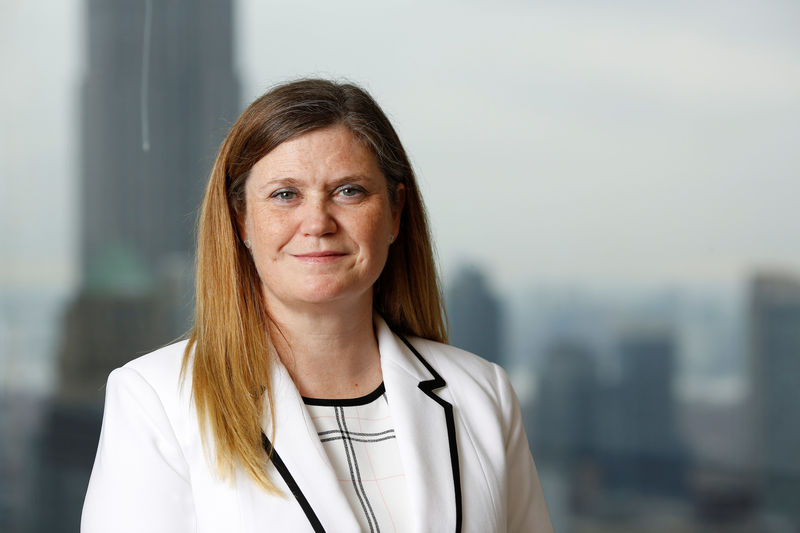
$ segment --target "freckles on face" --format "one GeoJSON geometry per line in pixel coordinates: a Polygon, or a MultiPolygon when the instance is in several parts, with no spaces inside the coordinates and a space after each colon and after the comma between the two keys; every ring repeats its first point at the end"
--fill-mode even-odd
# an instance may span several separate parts
{"type": "Polygon", "coordinates": [[[264,202],[260,202],[256,199],[249,204],[245,221],[245,231],[251,236],[251,246],[254,253],[257,249],[260,257],[268,256],[274,260],[277,253],[291,240],[292,232],[286,231],[292,226],[291,213],[281,210],[270,210],[264,202]],[[267,243],[271,243],[277,246],[262,246],[267,243]],[[252,244],[255,239],[256,245],[252,244]]]}
{"type": "Polygon", "coordinates": [[[246,209],[242,231],[248,241],[268,304],[323,303],[338,300],[363,303],[371,297],[372,286],[382,271],[387,257],[390,237],[396,234],[399,224],[399,209],[392,209],[386,181],[372,152],[341,125],[312,131],[281,144],[255,164],[245,185],[246,209]]]}

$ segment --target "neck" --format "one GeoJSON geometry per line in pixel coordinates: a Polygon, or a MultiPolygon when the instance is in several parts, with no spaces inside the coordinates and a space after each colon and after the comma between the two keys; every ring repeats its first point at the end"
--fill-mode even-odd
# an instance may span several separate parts
{"type": "Polygon", "coordinates": [[[296,308],[274,305],[268,306],[271,319],[270,336],[280,359],[289,372],[301,395],[314,398],[350,398],[362,396],[373,391],[382,381],[379,352],[373,327],[371,297],[355,305],[349,305],[345,308],[334,308],[330,306],[312,305],[296,308]]]}

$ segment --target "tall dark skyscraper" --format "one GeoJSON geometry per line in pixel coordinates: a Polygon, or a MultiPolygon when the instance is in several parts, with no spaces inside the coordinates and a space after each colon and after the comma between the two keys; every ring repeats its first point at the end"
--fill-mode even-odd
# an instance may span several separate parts
{"type": "Polygon", "coordinates": [[[800,276],[760,274],[751,281],[749,311],[751,346],[750,362],[751,378],[751,394],[755,416],[755,433],[759,439],[755,448],[760,452],[757,463],[764,491],[764,502],[767,508],[790,516],[796,524],[800,524],[800,416],[797,411],[800,404],[800,387],[797,382],[800,375],[800,276]]]}
{"type": "Polygon", "coordinates": [[[196,212],[218,144],[238,112],[238,85],[234,72],[231,1],[205,0],[144,1],[140,0],[89,0],[88,5],[88,69],[83,95],[82,255],[84,276],[90,279],[97,264],[120,246],[137,254],[150,269],[157,269],[168,254],[191,251],[196,212]]]}
{"type": "Polygon", "coordinates": [[[234,74],[232,2],[221,0],[88,0],[87,5],[87,73],[82,99],[81,250],[81,287],[65,312],[59,357],[58,388],[40,437],[40,471],[37,522],[31,531],[76,531],[98,438],[105,380],[110,370],[143,353],[169,342],[184,333],[192,312],[190,293],[194,226],[201,197],[219,143],[235,118],[239,107],[238,84],[234,74]]]}
{"type": "Polygon", "coordinates": [[[83,94],[81,228],[82,287],[73,305],[67,310],[61,354],[60,388],[63,395],[74,396],[102,385],[110,369],[143,352],[174,339],[185,331],[191,311],[190,286],[194,225],[205,184],[219,143],[238,112],[238,84],[233,71],[233,17],[231,1],[197,0],[144,1],[140,0],[89,0],[87,8],[87,44],[88,68],[83,94]]]}
{"type": "Polygon", "coordinates": [[[618,337],[619,374],[616,380],[599,386],[592,409],[595,417],[595,457],[602,473],[603,483],[608,490],[649,496],[685,497],[688,467],[688,450],[679,433],[673,385],[677,371],[677,357],[674,333],[666,326],[646,325],[624,329],[618,337]]]}
{"type": "Polygon", "coordinates": [[[463,266],[457,273],[452,283],[448,286],[446,297],[448,316],[450,327],[450,341],[453,345],[477,354],[486,359],[499,364],[505,363],[501,354],[501,308],[499,300],[492,290],[484,273],[475,266],[463,266]]]}
{"type": "Polygon", "coordinates": [[[621,378],[617,393],[618,405],[623,420],[621,445],[628,455],[629,478],[622,483],[629,484],[641,493],[682,494],[685,489],[686,461],[686,450],[678,431],[675,399],[673,388],[677,367],[676,339],[670,328],[656,326],[635,328],[624,332],[620,337],[619,348],[621,367],[621,378]]]}
{"type": "Polygon", "coordinates": [[[597,382],[595,356],[577,340],[562,340],[555,343],[547,350],[541,372],[538,388],[537,408],[535,414],[533,441],[537,454],[537,459],[568,465],[585,459],[594,452],[596,436],[596,422],[597,382]]]}

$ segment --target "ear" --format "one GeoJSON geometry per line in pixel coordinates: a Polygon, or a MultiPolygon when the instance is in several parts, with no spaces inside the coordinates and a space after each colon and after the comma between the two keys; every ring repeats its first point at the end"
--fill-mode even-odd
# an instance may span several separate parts
{"type": "Polygon", "coordinates": [[[398,183],[396,192],[394,205],[392,207],[393,234],[395,237],[399,234],[400,224],[406,196],[406,191],[403,183],[398,183]]]}

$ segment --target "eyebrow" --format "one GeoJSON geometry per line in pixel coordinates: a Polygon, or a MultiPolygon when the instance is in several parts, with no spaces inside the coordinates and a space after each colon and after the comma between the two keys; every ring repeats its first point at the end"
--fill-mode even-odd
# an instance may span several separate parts
{"type": "MultiPolygon", "coordinates": [[[[281,177],[277,178],[271,179],[257,188],[261,191],[268,188],[287,186],[296,186],[302,183],[302,181],[292,177],[281,177]]],[[[339,186],[346,183],[351,182],[366,181],[371,182],[376,180],[375,176],[364,174],[353,174],[340,177],[331,182],[335,186],[339,186]]]]}
{"type": "Polygon", "coordinates": [[[338,179],[334,180],[333,183],[340,185],[348,182],[359,181],[374,181],[375,177],[369,175],[359,174],[352,175],[348,175],[338,179]]]}
{"type": "Polygon", "coordinates": [[[254,190],[261,193],[267,192],[268,189],[280,188],[290,186],[296,186],[300,183],[297,179],[290,177],[279,178],[271,179],[265,183],[259,184],[254,190]]]}

